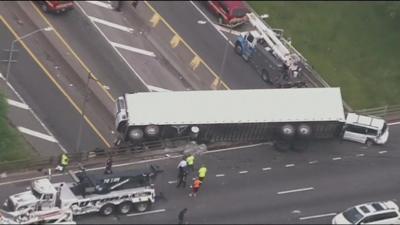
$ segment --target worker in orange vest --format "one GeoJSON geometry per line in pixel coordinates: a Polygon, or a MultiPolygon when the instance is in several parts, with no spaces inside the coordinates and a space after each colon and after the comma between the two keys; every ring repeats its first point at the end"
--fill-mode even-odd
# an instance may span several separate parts
{"type": "Polygon", "coordinates": [[[193,185],[192,186],[192,191],[189,195],[190,197],[194,196],[192,197],[196,197],[197,193],[200,188],[202,182],[201,182],[199,178],[196,178],[194,181],[193,185]]]}

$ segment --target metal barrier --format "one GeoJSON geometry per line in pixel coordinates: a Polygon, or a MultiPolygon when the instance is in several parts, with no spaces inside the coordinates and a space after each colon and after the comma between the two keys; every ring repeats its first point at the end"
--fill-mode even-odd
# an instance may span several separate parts
{"type": "Polygon", "coordinates": [[[360,114],[369,115],[379,117],[381,117],[388,121],[400,121],[400,104],[396,105],[388,105],[380,107],[371,108],[367,109],[356,110],[353,112],[360,114]]]}

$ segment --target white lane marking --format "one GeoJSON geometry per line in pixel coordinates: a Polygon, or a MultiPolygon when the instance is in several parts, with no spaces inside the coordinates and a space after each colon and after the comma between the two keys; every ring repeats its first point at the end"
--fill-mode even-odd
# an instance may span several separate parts
{"type": "Polygon", "coordinates": [[[58,141],[52,136],[47,135],[39,132],[22,127],[18,126],[17,128],[20,132],[36,137],[52,142],[57,143],[58,141]]]}
{"type": "Polygon", "coordinates": [[[396,125],[400,124],[400,122],[391,122],[393,123],[388,123],[388,125],[393,126],[391,125],[396,125]]]}
{"type": "MultiPolygon", "coordinates": [[[[136,74],[137,78],[146,86],[147,90],[148,88],[146,83],[135,69],[130,65],[126,59],[118,50],[118,49],[111,44],[110,41],[104,33],[97,25],[98,24],[94,23],[91,21],[92,23],[95,27],[100,33],[110,44],[115,51],[122,59],[127,65],[130,69],[132,71],[136,74]]],[[[79,8],[86,17],[90,17],[89,16],[79,3],[79,1],[75,1],[75,5],[79,8]]],[[[149,89],[148,91],[150,91],[149,89]]]]}
{"type": "Polygon", "coordinates": [[[343,158],[339,157],[336,157],[331,159],[335,161],[336,160],[341,160],[343,158]]]}
{"type": "Polygon", "coordinates": [[[276,193],[280,195],[280,194],[284,194],[296,192],[300,192],[305,191],[314,190],[314,188],[312,187],[306,187],[308,188],[303,188],[291,190],[283,191],[276,193]]]}
{"type": "MultiPolygon", "coordinates": [[[[50,130],[47,127],[40,119],[33,110],[29,107],[29,111],[31,112],[33,116],[39,123],[44,129],[47,133],[54,137],[54,136],[50,130]]],[[[7,84],[7,85],[15,94],[21,101],[23,103],[27,105],[28,105],[22,97],[15,89],[10,83],[9,81],[7,84]]],[[[57,141],[57,144],[64,153],[67,153],[66,149],[57,141]]],[[[5,77],[0,72],[0,78],[4,80],[5,80],[5,77]]]]}
{"type": "Polygon", "coordinates": [[[318,163],[318,160],[316,160],[308,162],[309,164],[313,164],[318,163]]]}
{"type": "MultiPolygon", "coordinates": [[[[182,154],[178,154],[180,155],[166,157],[162,157],[153,159],[143,160],[134,162],[130,162],[121,164],[117,164],[113,165],[113,169],[114,168],[129,166],[141,164],[146,164],[151,162],[167,160],[169,159],[182,158],[182,154]]],[[[215,150],[203,153],[204,154],[208,154],[216,152],[229,151],[238,149],[242,148],[243,149],[251,149],[251,146],[252,147],[264,145],[267,143],[262,143],[258,144],[254,144],[240,147],[235,147],[217,150],[215,150]]],[[[49,176],[39,176],[37,177],[27,178],[10,181],[0,183],[0,186],[8,185],[9,184],[13,184],[39,179],[46,178],[49,176]]],[[[86,169],[86,171],[91,171],[104,170],[104,166],[100,167],[98,167],[90,168],[86,169]]],[[[51,176],[54,177],[62,176],[64,174],[55,174],[51,176]]]]}
{"type": "Polygon", "coordinates": [[[224,177],[226,175],[222,174],[216,174],[216,177],[224,177]]]}
{"type": "Polygon", "coordinates": [[[273,169],[270,167],[265,167],[267,168],[262,168],[262,171],[267,171],[273,169]]]}
{"type": "Polygon", "coordinates": [[[159,209],[157,210],[150,211],[139,213],[127,214],[127,216],[138,216],[142,215],[151,214],[164,212],[167,210],[165,209],[159,209]]]}
{"type": "Polygon", "coordinates": [[[166,89],[150,85],[148,85],[148,87],[151,91],[160,92],[170,92],[171,90],[166,89]]]}
{"type": "Polygon", "coordinates": [[[153,57],[157,56],[153,53],[153,52],[137,48],[131,46],[125,45],[118,43],[110,41],[110,44],[115,47],[118,48],[130,51],[141,54],[153,57]]]}
{"type": "Polygon", "coordinates": [[[387,153],[387,151],[380,151],[377,153],[382,154],[387,153]]]}
{"type": "Polygon", "coordinates": [[[294,164],[287,164],[284,166],[288,168],[289,167],[294,167],[296,165],[294,164]]]}
{"type": "Polygon", "coordinates": [[[328,214],[323,214],[311,216],[304,217],[298,218],[301,220],[306,220],[311,219],[325,217],[330,216],[334,216],[338,213],[326,213],[328,214]]]}
{"type": "Polygon", "coordinates": [[[201,12],[203,11],[199,9],[193,1],[190,1],[190,2],[196,9],[196,10],[200,12],[200,14],[202,14],[205,18],[216,30],[226,41],[228,41],[231,46],[234,47],[234,44],[230,41],[226,35],[222,33],[219,29],[217,29],[216,25],[207,17],[205,13],[201,12]]]}
{"type": "Polygon", "coordinates": [[[240,171],[239,174],[243,174],[248,173],[248,171],[240,171]]]}
{"type": "Polygon", "coordinates": [[[219,152],[229,151],[239,149],[252,149],[250,148],[264,145],[272,145],[272,142],[264,142],[266,143],[262,143],[256,144],[248,145],[244,148],[245,147],[233,147],[224,149],[208,151],[207,151],[202,154],[218,153],[219,152]]]}
{"type": "Polygon", "coordinates": [[[366,155],[364,154],[360,153],[362,154],[357,154],[356,156],[358,157],[362,157],[366,155]]]}
{"type": "Polygon", "coordinates": [[[7,99],[8,104],[16,107],[28,110],[29,108],[29,106],[23,103],[9,99],[7,99]]]}
{"type": "Polygon", "coordinates": [[[111,9],[112,9],[112,6],[110,4],[102,2],[103,1],[86,1],[84,2],[90,3],[94,5],[96,5],[104,8],[111,9]]]}
{"type": "Polygon", "coordinates": [[[168,184],[173,184],[178,182],[175,180],[171,181],[168,181],[168,184]]]}
{"type": "Polygon", "coordinates": [[[129,33],[133,33],[134,29],[129,27],[124,26],[111,22],[104,20],[91,16],[89,16],[90,19],[95,22],[98,23],[114,28],[124,31],[128,32],[129,33]]]}

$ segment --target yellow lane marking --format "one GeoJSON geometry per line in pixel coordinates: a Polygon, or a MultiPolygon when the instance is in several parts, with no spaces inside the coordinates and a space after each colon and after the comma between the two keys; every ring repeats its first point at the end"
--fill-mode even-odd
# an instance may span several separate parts
{"type": "MultiPolygon", "coordinates": [[[[159,17],[164,24],[176,35],[177,35],[182,42],[195,56],[199,57],[200,61],[212,74],[216,79],[220,79],[220,76],[219,76],[203,61],[198,55],[186,42],[169,24],[148,2],[149,1],[144,1],[145,4],[150,8],[152,12],[158,16],[155,17],[159,17]]],[[[221,80],[221,84],[227,89],[231,89],[225,84],[226,83],[221,80]]],[[[153,28],[156,24],[154,26],[154,21],[150,21],[153,23],[153,28]]],[[[154,17],[153,15],[152,19],[154,17]]]]}
{"type": "MultiPolygon", "coordinates": [[[[44,72],[47,76],[55,85],[69,101],[78,112],[82,115],[82,111],[77,105],[74,101],[58,83],[49,72],[38,59],[27,46],[24,42],[23,40],[19,40],[19,41],[24,48],[44,72]]],[[[86,115],[84,117],[85,120],[93,130],[100,138],[105,144],[107,147],[111,147],[111,146],[108,142],[97,129],[92,122],[88,119],[86,115]]],[[[19,36],[9,24],[6,20],[6,19],[1,16],[0,17],[1,21],[2,21],[14,36],[17,39],[21,38],[19,36]]]]}
{"type": "Polygon", "coordinates": [[[56,35],[61,41],[64,45],[72,54],[77,60],[81,65],[87,72],[91,77],[101,88],[112,101],[115,102],[115,100],[113,96],[111,94],[100,81],[96,77],[94,74],[79,57],[75,52],[53,26],[38,8],[31,0],[31,4],[35,9],[38,13],[49,26],[50,27],[52,27],[56,35]]]}

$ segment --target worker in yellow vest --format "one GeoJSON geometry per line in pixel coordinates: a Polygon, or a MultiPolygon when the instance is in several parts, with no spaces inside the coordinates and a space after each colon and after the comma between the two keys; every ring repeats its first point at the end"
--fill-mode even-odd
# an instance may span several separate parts
{"type": "Polygon", "coordinates": [[[194,155],[190,154],[192,155],[190,155],[186,158],[187,166],[192,170],[190,171],[194,172],[194,162],[195,158],[194,155]]]}
{"type": "Polygon", "coordinates": [[[207,171],[207,169],[204,164],[200,167],[200,168],[198,172],[199,172],[199,179],[202,183],[205,178],[207,171]]]}
{"type": "Polygon", "coordinates": [[[57,166],[56,169],[57,170],[61,172],[63,172],[68,165],[69,163],[69,158],[66,153],[63,153],[61,156],[60,161],[60,165],[57,166]]]}

